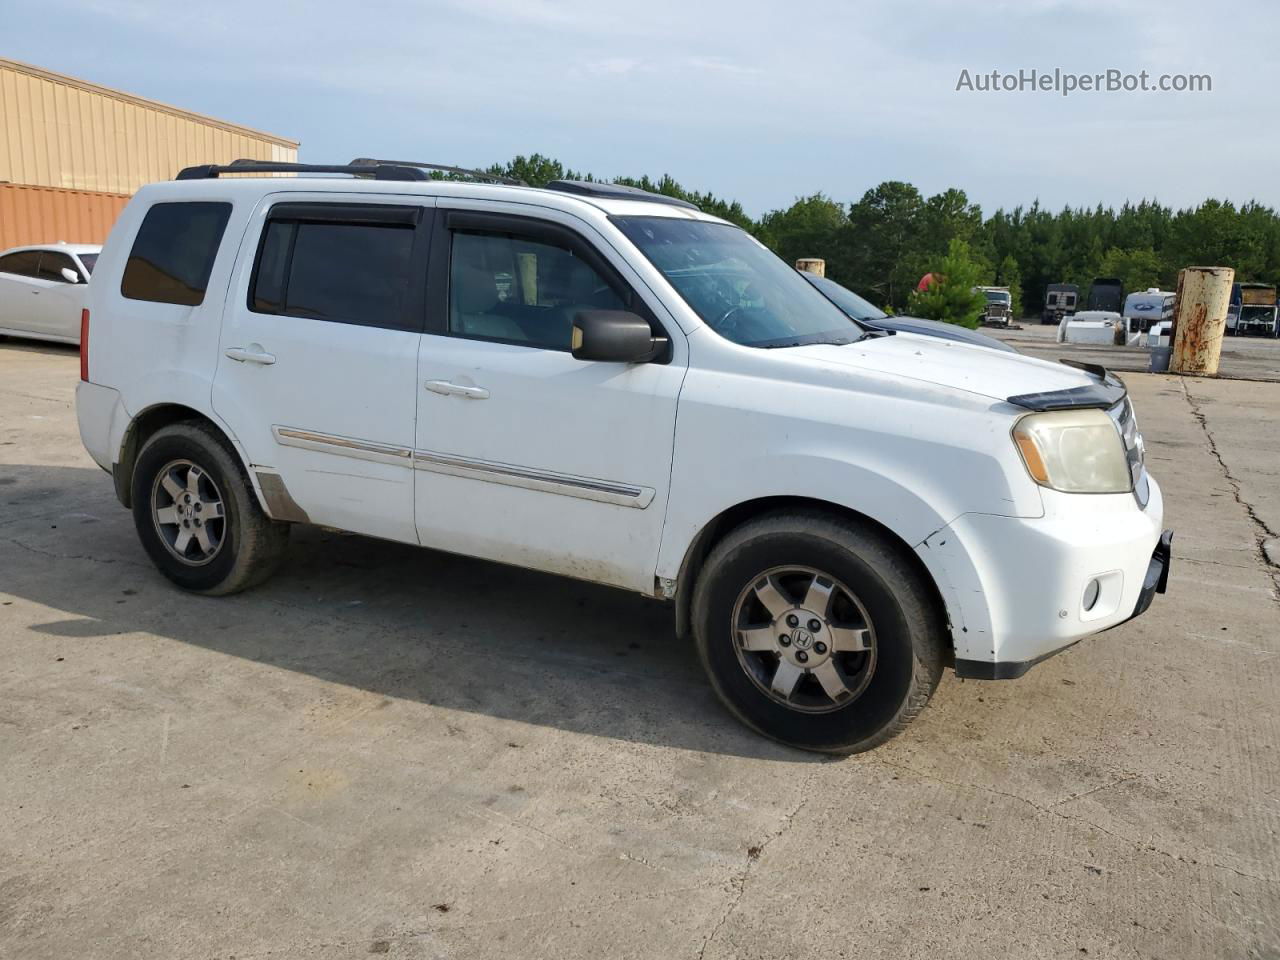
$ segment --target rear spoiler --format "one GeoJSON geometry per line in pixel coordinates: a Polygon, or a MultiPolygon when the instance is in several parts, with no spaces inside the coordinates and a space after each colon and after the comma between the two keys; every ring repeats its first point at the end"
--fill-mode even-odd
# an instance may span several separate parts
{"type": "Polygon", "coordinates": [[[1061,363],[1082,370],[1098,381],[1085,386],[1061,390],[1025,394],[1007,397],[1007,402],[1036,412],[1071,409],[1108,409],[1126,396],[1127,388],[1121,379],[1101,365],[1065,359],[1060,359],[1061,363]]]}

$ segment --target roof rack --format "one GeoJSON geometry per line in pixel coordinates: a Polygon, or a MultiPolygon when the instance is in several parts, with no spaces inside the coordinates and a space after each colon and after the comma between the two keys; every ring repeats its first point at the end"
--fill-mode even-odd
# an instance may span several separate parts
{"type": "MultiPolygon", "coordinates": [[[[473,177],[477,179],[510,186],[529,186],[525,181],[486,172],[453,166],[423,162],[357,158],[344,165],[325,165],[261,161],[242,157],[224,165],[206,164],[183,168],[176,176],[177,180],[212,179],[226,173],[288,173],[345,174],[357,177],[394,181],[421,181],[429,179],[427,170],[473,177]]],[[[701,210],[697,205],[689,201],[621,184],[576,180],[555,180],[546,184],[546,189],[579,196],[607,199],[638,200],[664,204],[692,210],[701,210]]]]}
{"type": "Polygon", "coordinates": [[[356,158],[351,161],[351,165],[387,165],[437,171],[469,176],[479,179],[511,186],[529,186],[525,181],[477,170],[433,163],[395,160],[387,160],[368,158],[356,158]]]}
{"type": "Polygon", "coordinates": [[[556,180],[548,183],[546,189],[577,195],[610,199],[626,199],[660,203],[695,210],[701,210],[696,204],[685,200],[629,186],[618,184],[576,180],[556,180]]]}
{"type": "Polygon", "coordinates": [[[227,165],[207,164],[188,167],[180,170],[175,179],[188,180],[217,178],[223,173],[286,173],[347,174],[358,177],[369,177],[380,180],[409,181],[421,181],[428,178],[423,171],[410,166],[379,164],[322,165],[278,162],[263,162],[245,159],[238,159],[227,165]]]}

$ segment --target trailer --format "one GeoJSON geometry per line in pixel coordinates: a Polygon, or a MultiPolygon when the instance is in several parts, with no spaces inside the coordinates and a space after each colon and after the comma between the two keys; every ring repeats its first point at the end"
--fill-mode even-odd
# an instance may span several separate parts
{"type": "Polygon", "coordinates": [[[1080,289],[1078,285],[1067,283],[1056,283],[1047,285],[1044,306],[1041,319],[1042,325],[1051,324],[1060,324],[1063,317],[1074,315],[1078,308],[1080,289]]]}
{"type": "Polygon", "coordinates": [[[1125,323],[1126,343],[1131,346],[1143,344],[1148,333],[1153,325],[1162,322],[1172,323],[1174,317],[1176,296],[1173,292],[1162,291],[1157,288],[1149,288],[1146,292],[1129,294],[1125,300],[1122,314],[1125,323]]]}
{"type": "Polygon", "coordinates": [[[1234,332],[1239,335],[1257,335],[1275,337],[1280,336],[1280,326],[1277,315],[1277,288],[1275,284],[1253,283],[1240,283],[1235,285],[1239,292],[1239,306],[1234,332]]]}
{"type": "Polygon", "coordinates": [[[1120,313],[1124,299],[1123,282],[1120,278],[1111,278],[1099,277],[1092,280],[1086,303],[1086,309],[1092,311],[1106,311],[1120,313]]]}

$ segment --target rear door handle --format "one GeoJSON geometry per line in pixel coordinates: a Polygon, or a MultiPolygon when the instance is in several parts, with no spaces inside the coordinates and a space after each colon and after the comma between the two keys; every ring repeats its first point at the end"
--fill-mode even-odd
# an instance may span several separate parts
{"type": "Polygon", "coordinates": [[[465,386],[442,380],[425,381],[424,387],[429,391],[446,396],[457,396],[472,399],[487,399],[491,395],[487,389],[475,386],[465,386]]]}
{"type": "Polygon", "coordinates": [[[255,344],[249,349],[234,346],[224,351],[227,358],[240,362],[248,362],[263,365],[273,365],[276,361],[275,355],[265,352],[259,345],[255,344]]]}

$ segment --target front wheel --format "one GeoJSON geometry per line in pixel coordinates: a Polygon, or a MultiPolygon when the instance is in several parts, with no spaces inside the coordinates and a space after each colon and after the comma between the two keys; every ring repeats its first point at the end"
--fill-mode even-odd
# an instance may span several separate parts
{"type": "Polygon", "coordinates": [[[798,748],[848,754],[875,748],[901,731],[925,707],[942,675],[945,632],[936,602],[917,571],[891,542],[869,525],[809,512],[781,512],[756,519],[731,532],[710,554],[697,581],[693,601],[693,626],[698,650],[715,692],[737,718],[763,734],[798,748]]]}
{"type": "Polygon", "coordinates": [[[163,574],[186,590],[212,595],[230,594],[258,584],[273,572],[280,563],[288,542],[288,524],[273,521],[264,514],[234,451],[212,428],[194,420],[164,427],[149,438],[138,455],[132,478],[132,504],[137,534],[150,557],[163,574]]]}

